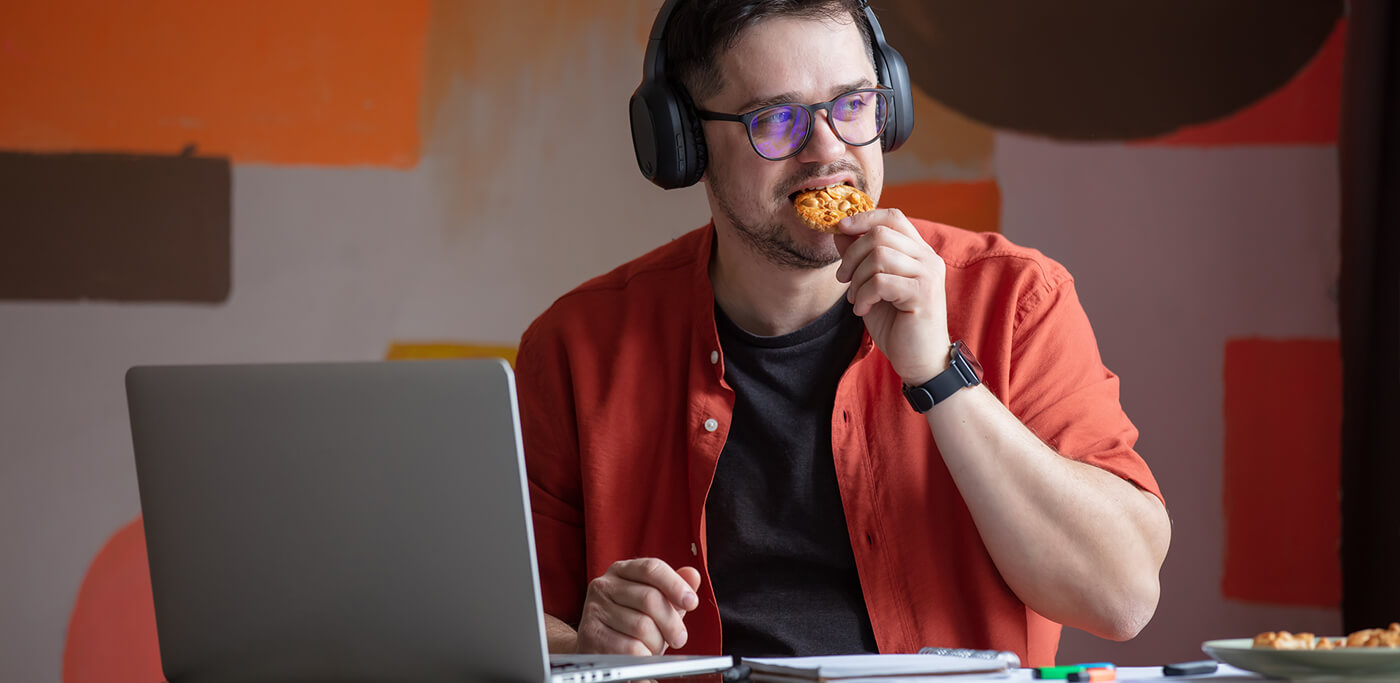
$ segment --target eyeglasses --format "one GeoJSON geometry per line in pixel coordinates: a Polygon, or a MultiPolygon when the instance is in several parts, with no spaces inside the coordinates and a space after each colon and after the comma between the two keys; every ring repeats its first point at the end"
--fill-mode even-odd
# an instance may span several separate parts
{"type": "Polygon", "coordinates": [[[735,121],[745,124],[750,142],[756,152],[763,158],[774,161],[787,159],[800,153],[809,139],[817,112],[824,109],[827,113],[827,121],[838,139],[850,146],[866,146],[879,138],[887,122],[893,90],[886,88],[866,88],[846,92],[829,101],[810,105],[795,103],[771,105],[740,115],[729,114],[696,109],[697,117],[703,120],[735,121]]]}

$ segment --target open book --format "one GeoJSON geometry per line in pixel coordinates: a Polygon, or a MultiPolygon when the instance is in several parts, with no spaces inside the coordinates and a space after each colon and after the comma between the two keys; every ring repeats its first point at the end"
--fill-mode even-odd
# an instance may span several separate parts
{"type": "Polygon", "coordinates": [[[908,654],[874,654],[870,655],[853,655],[775,658],[743,658],[742,662],[753,670],[751,676],[755,681],[839,681],[843,683],[854,683],[855,679],[962,675],[969,674],[1004,674],[1010,671],[1005,661],[993,659],[980,659],[940,655],[908,654]]]}

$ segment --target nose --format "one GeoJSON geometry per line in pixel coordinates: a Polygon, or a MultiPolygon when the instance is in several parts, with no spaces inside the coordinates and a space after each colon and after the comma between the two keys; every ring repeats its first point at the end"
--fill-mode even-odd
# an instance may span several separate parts
{"type": "Polygon", "coordinates": [[[830,120],[828,111],[820,111],[815,114],[822,120],[813,122],[813,129],[804,148],[795,158],[799,161],[805,163],[828,163],[843,155],[847,145],[837,137],[830,120]]]}

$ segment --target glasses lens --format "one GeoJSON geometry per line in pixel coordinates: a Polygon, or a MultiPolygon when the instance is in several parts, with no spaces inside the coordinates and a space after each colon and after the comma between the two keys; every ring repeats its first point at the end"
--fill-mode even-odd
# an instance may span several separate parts
{"type": "Polygon", "coordinates": [[[811,128],[811,117],[809,112],[800,106],[790,105],[777,105],[757,112],[751,120],[749,127],[749,135],[755,150],[762,156],[771,160],[777,160],[788,156],[798,149],[806,138],[811,128]]]}
{"type": "Polygon", "coordinates": [[[846,143],[857,146],[869,144],[879,137],[886,122],[888,107],[887,96],[882,92],[868,90],[852,92],[842,96],[833,102],[831,110],[832,122],[837,133],[846,143]]]}

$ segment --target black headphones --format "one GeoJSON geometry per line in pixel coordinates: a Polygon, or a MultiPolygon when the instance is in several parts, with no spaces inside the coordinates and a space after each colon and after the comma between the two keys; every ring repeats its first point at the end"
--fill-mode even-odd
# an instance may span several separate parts
{"type": "MultiPolygon", "coordinates": [[[[632,137],[638,166],[644,176],[663,189],[687,187],[699,181],[707,165],[707,152],[703,132],[692,102],[682,86],[670,82],[665,73],[666,49],[664,35],[671,14],[680,0],[666,0],[659,11],[651,31],[644,60],[643,80],[631,97],[629,104],[632,137]]],[[[881,138],[882,151],[891,152],[907,141],[913,126],[913,107],[911,86],[905,61],[899,53],[886,43],[882,30],[868,2],[862,1],[862,6],[871,31],[876,74],[879,84],[894,91],[890,117],[881,138]]]]}

